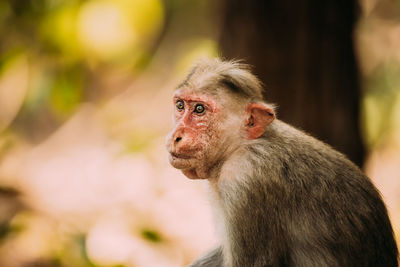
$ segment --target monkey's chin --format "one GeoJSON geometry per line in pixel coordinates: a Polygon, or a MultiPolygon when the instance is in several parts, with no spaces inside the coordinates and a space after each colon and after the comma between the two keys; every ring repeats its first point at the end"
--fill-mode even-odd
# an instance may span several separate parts
{"type": "Polygon", "coordinates": [[[187,159],[176,157],[173,155],[169,155],[169,161],[172,166],[177,169],[180,169],[184,175],[190,179],[205,179],[201,177],[200,178],[196,170],[195,163],[194,165],[195,158],[191,158],[187,159]]]}
{"type": "Polygon", "coordinates": [[[189,158],[185,158],[177,157],[171,154],[169,156],[169,161],[170,163],[174,168],[183,170],[184,169],[188,169],[193,168],[193,162],[191,162],[195,159],[189,158]]]}

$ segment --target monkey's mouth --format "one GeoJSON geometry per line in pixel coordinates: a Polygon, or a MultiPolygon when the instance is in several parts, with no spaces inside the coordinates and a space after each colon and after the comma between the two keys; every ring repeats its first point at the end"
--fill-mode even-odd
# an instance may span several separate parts
{"type": "Polygon", "coordinates": [[[174,152],[170,152],[169,159],[170,164],[175,168],[180,169],[186,169],[192,167],[193,164],[192,160],[193,162],[194,157],[190,156],[186,154],[182,154],[174,152]]]}
{"type": "Polygon", "coordinates": [[[180,159],[190,159],[193,157],[184,154],[174,153],[176,152],[172,152],[170,153],[172,157],[180,159]]]}

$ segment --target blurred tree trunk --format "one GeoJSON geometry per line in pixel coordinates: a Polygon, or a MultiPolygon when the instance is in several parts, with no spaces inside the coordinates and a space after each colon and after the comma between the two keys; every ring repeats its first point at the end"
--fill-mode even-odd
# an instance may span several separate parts
{"type": "Polygon", "coordinates": [[[360,137],[359,120],[359,109],[360,89],[358,77],[358,69],[353,47],[353,29],[358,13],[358,5],[356,0],[327,1],[309,0],[296,1],[282,0],[225,0],[222,9],[222,29],[220,40],[223,57],[241,59],[254,66],[254,71],[266,85],[266,100],[278,104],[278,118],[304,130],[328,143],[348,156],[361,167],[364,157],[364,148],[360,137]]]}

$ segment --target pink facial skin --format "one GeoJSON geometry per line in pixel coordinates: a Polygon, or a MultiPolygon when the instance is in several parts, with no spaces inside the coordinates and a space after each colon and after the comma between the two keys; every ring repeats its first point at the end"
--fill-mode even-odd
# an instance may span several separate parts
{"type": "Polygon", "coordinates": [[[214,145],[216,145],[220,135],[216,124],[221,117],[221,107],[217,104],[213,98],[205,94],[198,94],[190,90],[181,90],[176,91],[173,97],[173,101],[175,109],[174,114],[174,118],[175,126],[167,138],[167,149],[169,153],[169,160],[172,166],[182,170],[184,174],[190,178],[200,178],[198,173],[204,167],[205,162],[213,162],[210,158],[216,156],[215,154],[210,152],[214,145]]]}

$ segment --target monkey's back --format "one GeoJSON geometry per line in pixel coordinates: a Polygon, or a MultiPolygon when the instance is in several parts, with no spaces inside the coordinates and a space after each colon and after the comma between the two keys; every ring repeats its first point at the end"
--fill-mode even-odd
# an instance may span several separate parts
{"type": "Polygon", "coordinates": [[[220,188],[228,219],[235,222],[226,229],[231,240],[230,249],[235,266],[397,266],[398,253],[391,226],[385,206],[378,191],[369,179],[352,163],[344,156],[327,145],[280,121],[276,120],[270,125],[262,138],[248,145],[245,160],[237,170],[246,178],[236,180],[238,196],[224,195],[224,182],[220,188]]]}

